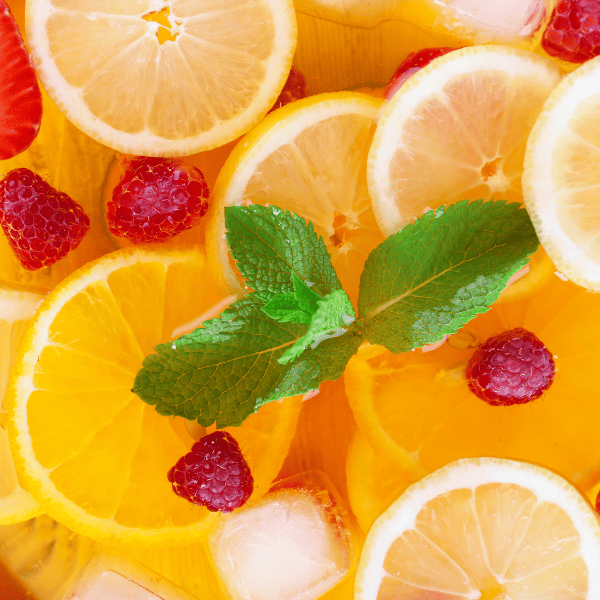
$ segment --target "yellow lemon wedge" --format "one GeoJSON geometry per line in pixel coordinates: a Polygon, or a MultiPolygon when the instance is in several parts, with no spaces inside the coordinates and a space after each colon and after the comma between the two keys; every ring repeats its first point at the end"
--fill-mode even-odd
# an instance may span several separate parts
{"type": "Polygon", "coordinates": [[[462,200],[490,199],[522,202],[521,178],[527,137],[548,96],[562,76],[559,67],[550,60],[526,51],[502,46],[489,45],[466,48],[452,52],[435,60],[408,79],[383,109],[369,154],[368,163],[368,184],[377,221],[385,234],[390,235],[426,211],[462,200]]]}
{"type": "MultiPolygon", "coordinates": [[[[81,268],[56,287],[43,302],[25,333],[7,393],[8,429],[18,475],[48,514],[75,531],[90,537],[133,545],[194,543],[215,518],[215,514],[175,496],[165,474],[194,442],[179,419],[162,416],[131,392],[136,374],[153,347],[199,325],[199,321],[219,313],[227,300],[210,278],[203,252],[197,248],[173,250],[156,247],[136,247],[119,250],[81,268]]],[[[295,429],[300,400],[267,404],[232,433],[241,443],[255,479],[255,494],[265,493],[281,467],[295,429]]]]}
{"type": "Polygon", "coordinates": [[[541,243],[559,271],[576,283],[594,291],[600,291],[600,122],[598,115],[600,107],[600,59],[593,59],[567,76],[553,91],[532,130],[528,144],[523,179],[525,203],[541,243]]]}
{"type": "Polygon", "coordinates": [[[590,600],[600,597],[600,525],[592,508],[574,487],[551,471],[526,463],[492,458],[461,459],[433,473],[407,489],[377,520],[369,532],[362,551],[356,578],[355,600],[410,600],[418,598],[442,600],[529,600],[533,598],[581,600],[590,600]]]}
{"type": "Polygon", "coordinates": [[[225,238],[224,208],[246,203],[275,205],[312,221],[318,234],[323,238],[332,258],[332,263],[345,290],[353,301],[357,300],[360,274],[368,253],[384,239],[374,217],[366,182],[366,159],[375,126],[375,119],[382,100],[358,93],[341,92],[314,96],[292,103],[273,112],[239,142],[227,160],[215,184],[213,217],[207,228],[207,253],[211,267],[219,280],[236,293],[241,293],[243,288],[240,276],[230,258],[225,238]]]}
{"type": "Polygon", "coordinates": [[[39,76],[47,92],[68,118],[91,137],[108,146],[127,153],[151,156],[187,155],[222,145],[245,133],[263,117],[276,99],[288,75],[296,43],[296,20],[291,0],[224,0],[217,2],[202,0],[138,0],[134,2],[86,0],[30,0],[26,8],[26,31],[39,76]]]}

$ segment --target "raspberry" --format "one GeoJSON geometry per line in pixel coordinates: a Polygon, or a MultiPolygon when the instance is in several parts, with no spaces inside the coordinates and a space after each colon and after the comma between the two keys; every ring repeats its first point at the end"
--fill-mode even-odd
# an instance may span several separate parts
{"type": "Polygon", "coordinates": [[[229,433],[219,430],[202,438],[192,446],[191,451],[180,459],[168,473],[168,479],[177,495],[193,503],[207,507],[211,511],[230,512],[246,503],[253,490],[253,477],[237,442],[229,433]]]}
{"type": "Polygon", "coordinates": [[[68,254],[68,252],[77,247],[90,228],[90,219],[84,212],[81,206],[66,194],[55,189],[38,175],[25,168],[11,170],[0,183],[0,223],[10,245],[24,268],[34,270],[51,265],[68,254]]]}
{"type": "Polygon", "coordinates": [[[113,191],[112,200],[107,203],[107,219],[109,230],[113,235],[127,238],[135,244],[154,242],[162,242],[196,225],[208,210],[209,189],[199,168],[185,166],[175,159],[143,157],[133,157],[126,165],[125,173],[113,191]]]}
{"type": "Polygon", "coordinates": [[[466,374],[470,390],[481,399],[494,406],[507,406],[527,403],[541,396],[543,392],[549,388],[554,378],[555,368],[552,356],[543,343],[532,333],[522,328],[516,328],[490,338],[474,352],[468,364],[466,374]]]}
{"type": "Polygon", "coordinates": [[[425,48],[409,54],[399,66],[384,89],[384,95],[386,99],[390,99],[398,90],[407,79],[419,70],[427,65],[433,60],[450,52],[457,49],[449,47],[439,47],[435,48],[425,48]]]}
{"type": "Polygon", "coordinates": [[[270,113],[274,110],[292,102],[306,97],[306,82],[301,72],[292,66],[289,75],[279,96],[274,104],[268,112],[270,113]]]}
{"type": "Polygon", "coordinates": [[[543,35],[542,46],[549,55],[573,63],[582,63],[600,54],[600,0],[559,0],[552,14],[548,25],[543,35]]]}

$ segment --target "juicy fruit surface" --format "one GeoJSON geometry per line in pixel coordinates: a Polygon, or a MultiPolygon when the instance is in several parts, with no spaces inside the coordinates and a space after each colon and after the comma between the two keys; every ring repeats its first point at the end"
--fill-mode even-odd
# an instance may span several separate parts
{"type": "Polygon", "coordinates": [[[368,157],[368,185],[378,223],[386,235],[390,235],[425,211],[462,200],[490,199],[522,202],[521,174],[528,135],[548,96],[561,77],[560,70],[551,60],[512,48],[497,46],[478,46],[457,50],[439,58],[420,70],[407,80],[382,111],[368,157]]]}
{"type": "Polygon", "coordinates": [[[530,402],[540,397],[550,386],[554,378],[555,368],[552,356],[544,344],[532,333],[522,328],[516,328],[489,338],[474,352],[467,366],[465,375],[471,391],[478,397],[493,406],[508,406],[530,402]]]}
{"type": "Polygon", "coordinates": [[[282,90],[274,104],[268,112],[271,112],[288,104],[306,97],[306,82],[304,77],[300,71],[293,66],[292,65],[290,72],[282,90]]]}
{"type": "MultiPolygon", "coordinates": [[[[14,363],[25,327],[42,301],[47,290],[30,286],[16,286],[0,281],[0,404],[3,403],[10,371],[14,363]]],[[[0,523],[4,524],[22,521],[41,513],[41,508],[31,495],[20,485],[9,446],[8,434],[2,421],[0,429],[0,468],[2,475],[0,482],[0,523]]],[[[2,405],[2,412],[6,408],[2,405]]]]}
{"type": "Polygon", "coordinates": [[[0,63],[4,66],[0,72],[0,160],[10,159],[25,150],[35,138],[39,130],[42,113],[42,98],[35,71],[15,20],[5,0],[0,0],[0,63]]]}
{"type": "Polygon", "coordinates": [[[96,14],[96,0],[82,0],[75,5],[69,0],[33,0],[27,4],[27,37],[35,55],[38,74],[49,94],[73,122],[94,139],[121,151],[139,155],[165,156],[187,155],[219,146],[236,138],[257,123],[272,105],[284,85],[296,43],[296,22],[290,0],[228,0],[217,7],[202,0],[168,0],[164,3],[142,0],[133,4],[111,3],[103,6],[101,16],[96,14]]]}
{"type": "Polygon", "coordinates": [[[38,175],[28,169],[22,168],[9,172],[5,178],[0,181],[0,223],[11,247],[19,259],[23,267],[29,270],[36,270],[53,264],[79,245],[90,228],[90,219],[84,212],[81,206],[66,194],[55,189],[38,175]]]}
{"type": "Polygon", "coordinates": [[[351,360],[345,372],[346,389],[359,429],[374,449],[390,457],[404,476],[418,478],[458,458],[481,456],[495,456],[521,459],[552,468],[585,491],[600,481],[600,461],[593,449],[600,412],[596,403],[597,391],[594,366],[600,358],[594,341],[597,328],[597,297],[574,285],[555,278],[532,297],[517,302],[496,305],[487,313],[473,320],[438,349],[424,354],[419,351],[395,355],[378,346],[366,348],[351,360]],[[558,375],[541,399],[525,404],[506,407],[489,405],[470,392],[465,374],[466,366],[474,353],[490,336],[522,326],[536,335],[554,354],[558,375]]]}
{"type": "Polygon", "coordinates": [[[600,54],[600,0],[560,0],[553,11],[551,18],[544,32],[542,39],[542,46],[549,55],[568,62],[577,63],[582,63],[600,54]]]}
{"type": "Polygon", "coordinates": [[[382,514],[368,534],[357,574],[355,599],[360,600],[403,598],[432,598],[447,600],[510,598],[516,600],[536,598],[568,598],[578,600],[593,598],[600,590],[600,577],[597,566],[600,556],[600,529],[594,511],[574,487],[550,471],[529,464],[489,458],[458,460],[410,487],[382,514]]]}
{"type": "Polygon", "coordinates": [[[237,442],[228,432],[217,431],[202,438],[192,446],[191,451],[181,458],[177,462],[168,472],[168,479],[177,495],[197,505],[204,506],[209,510],[227,513],[244,505],[253,492],[253,477],[237,442]]]}
{"type": "Polygon", "coordinates": [[[598,116],[600,105],[600,88],[598,84],[600,71],[600,57],[589,61],[565,77],[552,93],[532,130],[527,146],[523,182],[525,204],[542,245],[559,271],[578,284],[591,290],[600,290],[600,245],[598,235],[600,228],[599,210],[600,202],[598,167],[600,163],[600,132],[598,116]]]}
{"type": "MultiPolygon", "coordinates": [[[[189,450],[192,440],[180,420],[165,419],[131,392],[133,381],[143,359],[156,344],[170,340],[176,328],[194,320],[223,298],[210,279],[201,249],[168,250],[131,248],[112,253],[74,273],[51,293],[40,308],[24,339],[7,397],[11,445],[20,477],[49,514],[74,530],[97,538],[118,538],[123,544],[180,543],[192,540],[210,524],[210,513],[174,495],[166,472],[189,450]]],[[[234,435],[244,447],[255,476],[258,495],[265,492],[281,465],[297,422],[297,402],[265,407],[236,429],[234,435]]]]}
{"type": "Polygon", "coordinates": [[[237,293],[243,290],[240,275],[232,264],[224,235],[223,207],[250,202],[263,205],[270,203],[299,214],[313,223],[318,234],[323,238],[332,258],[332,263],[345,290],[354,302],[357,298],[360,273],[370,251],[382,241],[383,237],[375,221],[366,184],[365,163],[374,128],[374,120],[381,101],[358,93],[319,94],[293,103],[271,114],[257,127],[239,142],[222,169],[215,187],[215,207],[207,236],[207,252],[217,278],[237,293]]]}
{"type": "Polygon", "coordinates": [[[200,169],[186,166],[174,160],[148,157],[134,157],[126,164],[124,174],[112,193],[112,199],[107,205],[107,220],[110,233],[117,236],[126,238],[136,244],[142,243],[161,242],[195,226],[207,212],[209,191],[200,169]]]}

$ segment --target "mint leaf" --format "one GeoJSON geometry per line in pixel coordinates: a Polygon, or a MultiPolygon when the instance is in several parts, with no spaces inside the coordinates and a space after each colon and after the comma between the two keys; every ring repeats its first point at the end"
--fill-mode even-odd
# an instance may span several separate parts
{"type": "Polygon", "coordinates": [[[180,416],[209,427],[215,420],[218,427],[239,425],[261,405],[269,401],[315,390],[325,379],[340,378],[351,355],[356,351],[361,340],[345,340],[340,344],[329,344],[290,367],[280,364],[278,360],[286,349],[298,341],[306,330],[306,325],[273,321],[263,312],[264,304],[255,294],[250,294],[236,302],[219,317],[205,322],[202,327],[170,343],[157,346],[156,353],[146,357],[135,379],[133,390],[144,402],[155,406],[158,414],[180,416]]]}
{"type": "Polygon", "coordinates": [[[274,295],[262,309],[268,316],[277,321],[286,322],[291,322],[303,324],[310,324],[312,317],[312,313],[304,310],[301,306],[299,301],[294,293],[274,295]]]}
{"type": "Polygon", "coordinates": [[[292,273],[292,281],[294,289],[294,293],[279,294],[272,297],[262,309],[265,313],[273,319],[283,322],[292,322],[306,324],[310,324],[313,315],[316,311],[318,307],[318,301],[322,298],[310,289],[297,274],[292,273]]]}
{"type": "Polygon", "coordinates": [[[336,290],[318,302],[318,307],[310,323],[308,330],[294,345],[287,349],[279,359],[280,364],[286,364],[298,358],[309,346],[314,349],[326,339],[340,336],[346,333],[350,324],[355,321],[355,313],[351,302],[344,290],[336,290]]]}
{"type": "Polygon", "coordinates": [[[364,319],[364,336],[371,343],[380,344],[397,353],[441,340],[444,335],[454,333],[478,314],[485,312],[499,296],[511,276],[526,264],[529,256],[537,249],[539,243],[527,212],[515,203],[474,201],[463,201],[431,211],[386,240],[369,255],[361,278],[358,305],[359,319],[364,319]]]}
{"type": "Polygon", "coordinates": [[[247,285],[253,289],[259,298],[266,300],[277,294],[294,292],[293,273],[306,283],[312,286],[312,290],[322,297],[336,289],[341,289],[341,285],[331,264],[330,257],[323,241],[314,230],[312,223],[308,223],[301,217],[273,206],[250,205],[229,207],[225,208],[225,221],[227,242],[247,285]]]}

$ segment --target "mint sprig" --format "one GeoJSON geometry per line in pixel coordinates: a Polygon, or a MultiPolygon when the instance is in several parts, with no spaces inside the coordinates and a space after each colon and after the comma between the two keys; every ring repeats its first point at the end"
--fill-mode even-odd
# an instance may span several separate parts
{"type": "Polygon", "coordinates": [[[195,331],[156,349],[156,353],[147,357],[135,380],[133,391],[162,414],[194,419],[206,427],[216,421],[218,427],[238,425],[265,403],[318,389],[322,381],[338,379],[363,341],[384,345],[393,352],[404,352],[442,339],[488,308],[497,299],[510,277],[523,266],[539,244],[527,213],[517,205],[500,202],[466,201],[431,211],[381,244],[368,258],[361,278],[357,316],[332,267],[324,242],[305,219],[276,207],[244,206],[225,208],[228,245],[247,284],[253,291],[195,331]]]}

